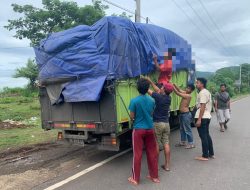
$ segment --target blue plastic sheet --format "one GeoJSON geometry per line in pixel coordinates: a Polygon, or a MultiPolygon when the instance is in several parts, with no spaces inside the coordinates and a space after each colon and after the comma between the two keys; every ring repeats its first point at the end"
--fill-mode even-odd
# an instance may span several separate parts
{"type": "Polygon", "coordinates": [[[51,34],[48,38],[42,40],[39,46],[35,48],[36,59],[39,67],[39,80],[56,79],[71,77],[76,79],[63,85],[61,95],[66,102],[93,101],[98,101],[104,84],[105,80],[133,78],[143,74],[147,74],[154,71],[155,69],[152,59],[154,53],[158,55],[160,63],[163,59],[163,53],[169,50],[168,48],[176,48],[176,55],[173,59],[173,72],[184,69],[189,70],[194,70],[194,66],[191,59],[191,45],[185,40],[176,34],[166,29],[153,25],[148,24],[134,23],[128,19],[117,17],[104,17],[92,26],[81,25],[71,29],[56,33],[51,34]]]}

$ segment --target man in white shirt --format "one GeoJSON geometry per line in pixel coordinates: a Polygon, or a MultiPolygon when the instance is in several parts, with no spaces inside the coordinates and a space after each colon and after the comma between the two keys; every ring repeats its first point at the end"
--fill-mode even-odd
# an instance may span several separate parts
{"type": "Polygon", "coordinates": [[[195,116],[196,127],[197,127],[199,135],[201,139],[202,147],[202,153],[203,153],[201,157],[197,157],[194,159],[202,161],[208,161],[210,157],[211,158],[215,158],[214,155],[213,144],[212,139],[209,133],[209,126],[211,118],[212,102],[211,96],[210,92],[206,89],[207,80],[204,78],[197,78],[196,87],[199,91],[196,104],[197,110],[195,116]]]}

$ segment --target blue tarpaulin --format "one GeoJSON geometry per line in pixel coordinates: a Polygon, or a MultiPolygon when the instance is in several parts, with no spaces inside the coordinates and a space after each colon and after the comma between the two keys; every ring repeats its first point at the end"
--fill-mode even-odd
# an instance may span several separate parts
{"type": "Polygon", "coordinates": [[[176,55],[173,59],[173,71],[177,71],[182,69],[193,70],[194,66],[191,59],[191,45],[185,40],[176,34],[166,29],[153,25],[148,24],[134,23],[128,19],[117,17],[105,17],[91,26],[82,25],[60,32],[51,34],[48,38],[42,40],[39,46],[35,48],[36,60],[39,67],[39,80],[47,80],[73,77],[72,81],[63,83],[60,95],[67,102],[92,101],[98,101],[104,84],[105,80],[118,79],[123,79],[136,77],[142,74],[147,74],[155,70],[154,65],[152,61],[153,53],[157,54],[159,59],[163,59],[163,53],[169,50],[168,48],[176,48],[176,55]]]}

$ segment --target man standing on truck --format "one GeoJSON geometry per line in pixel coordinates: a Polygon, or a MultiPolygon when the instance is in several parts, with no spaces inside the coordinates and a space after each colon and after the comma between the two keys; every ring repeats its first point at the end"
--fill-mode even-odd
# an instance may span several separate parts
{"type": "Polygon", "coordinates": [[[148,94],[154,98],[156,105],[154,112],[153,117],[155,132],[158,144],[157,152],[159,157],[159,149],[163,147],[165,155],[165,161],[164,165],[160,166],[166,171],[170,171],[170,150],[169,141],[170,135],[169,114],[169,108],[171,104],[171,99],[170,94],[173,90],[173,85],[169,83],[155,85],[154,82],[152,82],[150,78],[147,78],[147,79],[153,88],[155,90],[153,91],[149,89],[148,94]]]}
{"type": "Polygon", "coordinates": [[[193,137],[192,129],[191,125],[192,119],[192,115],[189,109],[189,107],[191,100],[192,96],[191,95],[194,90],[195,90],[195,86],[192,84],[188,84],[186,89],[185,91],[180,89],[177,85],[174,84],[174,90],[176,94],[182,98],[181,101],[179,111],[180,109],[180,131],[181,141],[175,146],[178,147],[185,146],[186,149],[190,149],[195,148],[193,137]],[[186,145],[186,139],[188,143],[186,145]]]}
{"type": "Polygon", "coordinates": [[[230,98],[229,94],[226,90],[226,84],[221,84],[220,87],[220,92],[218,92],[215,96],[215,110],[217,114],[217,118],[220,125],[220,131],[223,132],[227,129],[227,124],[230,119],[230,114],[231,110],[230,103],[230,98]]]}
{"type": "Polygon", "coordinates": [[[199,91],[196,104],[197,110],[195,116],[196,127],[197,127],[199,135],[201,139],[202,147],[202,151],[203,153],[201,157],[197,157],[194,159],[202,161],[208,161],[210,157],[211,158],[215,158],[214,155],[213,144],[212,139],[209,133],[209,126],[211,118],[212,101],[210,92],[206,89],[207,80],[204,78],[197,78],[196,86],[199,91]]]}
{"type": "Polygon", "coordinates": [[[129,107],[131,119],[134,121],[133,126],[132,140],[133,146],[133,159],[132,176],[128,178],[129,182],[134,185],[138,185],[140,180],[140,175],[143,147],[145,147],[146,151],[148,165],[149,173],[148,179],[155,183],[159,183],[160,182],[158,174],[158,162],[157,145],[155,137],[155,133],[153,127],[153,120],[152,115],[155,107],[155,103],[153,99],[146,95],[150,86],[149,82],[145,79],[139,79],[137,83],[137,89],[140,95],[135,98],[131,100],[129,107]]]}

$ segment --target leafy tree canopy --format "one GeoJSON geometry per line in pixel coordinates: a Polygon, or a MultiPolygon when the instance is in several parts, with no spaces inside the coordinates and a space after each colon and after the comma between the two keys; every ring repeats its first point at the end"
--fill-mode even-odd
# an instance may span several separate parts
{"type": "Polygon", "coordinates": [[[19,19],[8,20],[8,25],[4,27],[10,31],[13,30],[17,33],[13,37],[20,39],[26,38],[30,40],[32,45],[37,45],[41,39],[45,38],[49,33],[56,32],[70,28],[81,24],[88,25],[92,25],[98,20],[105,16],[105,10],[108,9],[108,6],[104,5],[98,0],[93,0],[91,5],[86,5],[82,7],[79,7],[76,2],[63,1],[57,0],[42,0],[43,8],[38,8],[31,5],[24,5],[12,4],[14,12],[19,13],[22,15],[19,19]]]}

